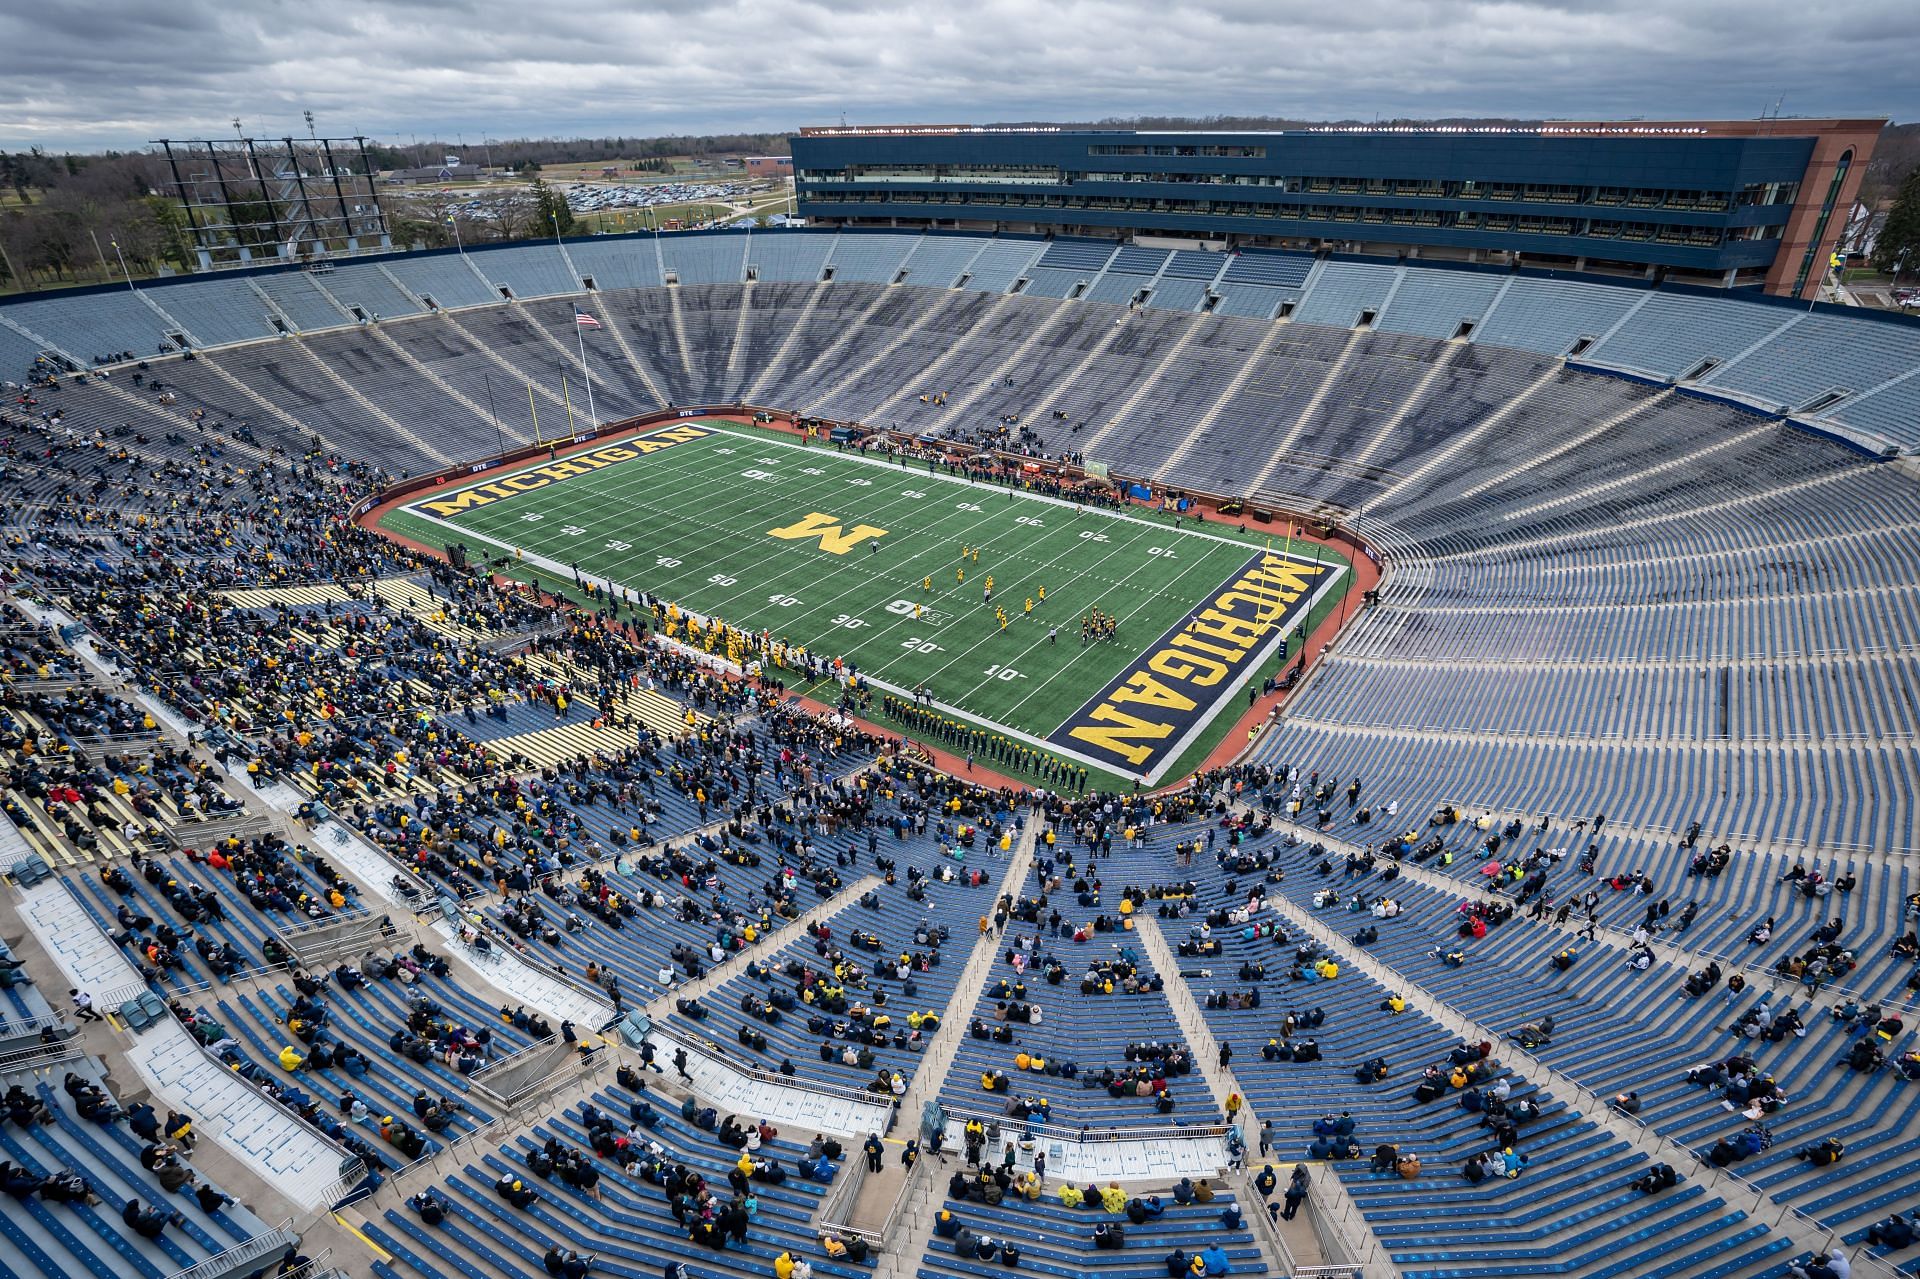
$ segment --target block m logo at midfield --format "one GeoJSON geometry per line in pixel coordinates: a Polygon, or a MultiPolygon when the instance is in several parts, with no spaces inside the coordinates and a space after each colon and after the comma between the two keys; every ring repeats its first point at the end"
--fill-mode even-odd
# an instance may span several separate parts
{"type": "Polygon", "coordinates": [[[796,523],[768,530],[766,535],[779,539],[793,541],[817,540],[820,550],[835,555],[844,555],[866,541],[885,536],[888,530],[867,524],[855,524],[849,529],[833,516],[815,512],[807,515],[796,523]]]}

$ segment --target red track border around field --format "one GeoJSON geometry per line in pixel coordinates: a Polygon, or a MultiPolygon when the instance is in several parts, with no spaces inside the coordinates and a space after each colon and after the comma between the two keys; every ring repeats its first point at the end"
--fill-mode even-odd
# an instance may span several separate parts
{"type": "MultiPolygon", "coordinates": [[[[451,483],[478,482],[511,470],[536,457],[563,458],[577,452],[603,447],[634,435],[676,422],[697,419],[768,428],[805,437],[790,415],[775,410],[773,422],[756,422],[749,406],[710,411],[664,410],[630,419],[590,439],[519,447],[504,454],[498,463],[481,471],[456,467],[404,481],[356,507],[351,516],[356,523],[418,553],[445,561],[446,551],[380,525],[384,516],[418,499],[421,494],[451,483]]],[[[1338,611],[1329,613],[1307,638],[1303,653],[1310,669],[1356,609],[1353,602],[1378,584],[1382,574],[1369,546],[1343,527],[1327,538],[1318,537],[1302,520],[1294,519],[1292,542],[1324,545],[1341,553],[1353,568],[1338,611]]],[[[1259,697],[1241,713],[1199,767],[1203,770],[1230,764],[1248,748],[1254,730],[1269,723],[1292,693],[1278,690],[1259,697]]],[[[908,742],[931,758],[937,769],[988,786],[1024,791],[1031,787],[940,747],[898,735],[895,731],[855,716],[858,726],[883,740],[908,742]]],[[[1254,532],[1246,516],[1221,516],[1218,499],[1196,494],[1192,500],[1205,512],[1206,522],[1233,526],[1242,532],[1254,532]]],[[[803,696],[790,694],[790,699],[819,714],[835,713],[835,708],[803,696]]],[[[1156,789],[1167,790],[1186,784],[1184,776],[1156,789]]],[[[1282,513],[1275,516],[1282,521],[1293,518],[1282,513]]],[[[549,595],[555,604],[568,602],[549,595]]]]}

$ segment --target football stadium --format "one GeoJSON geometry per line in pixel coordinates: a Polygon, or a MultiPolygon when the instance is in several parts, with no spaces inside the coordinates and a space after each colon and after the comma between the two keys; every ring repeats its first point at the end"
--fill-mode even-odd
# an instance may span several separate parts
{"type": "Polygon", "coordinates": [[[335,138],[238,171],[273,194],[248,213],[205,181],[183,197],[206,269],[0,297],[5,553],[0,930],[0,1277],[992,1279],[1004,1275],[1309,1279],[1876,1279],[1920,1273],[1920,843],[1920,322],[1841,300],[1842,230],[1884,120],[1770,118],[1465,129],[1360,126],[1249,133],[839,124],[793,136],[794,223],[408,248],[373,214],[378,176],[335,138]],[[234,238],[262,204],[307,212],[252,245],[234,238]]]}

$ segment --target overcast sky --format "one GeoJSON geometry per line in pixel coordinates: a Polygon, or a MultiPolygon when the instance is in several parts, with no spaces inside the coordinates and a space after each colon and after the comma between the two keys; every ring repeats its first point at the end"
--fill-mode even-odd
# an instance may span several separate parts
{"type": "Polygon", "coordinates": [[[1387,117],[1756,117],[1782,96],[1784,114],[1920,116],[1920,0],[1214,0],[1171,7],[1146,0],[819,0],[650,0],[632,5],[465,0],[0,0],[0,148],[89,149],[230,132],[233,116],[261,135],[304,131],[299,112],[313,109],[322,134],[380,137],[555,137],[785,130],[805,123],[969,122],[1233,113],[1328,119],[1387,117]]]}

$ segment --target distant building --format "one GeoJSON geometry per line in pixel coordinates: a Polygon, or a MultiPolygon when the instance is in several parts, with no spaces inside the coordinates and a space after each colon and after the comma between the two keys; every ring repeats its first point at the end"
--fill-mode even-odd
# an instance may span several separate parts
{"type": "Polygon", "coordinates": [[[1812,298],[1824,277],[1884,122],[1883,118],[1732,121],[1553,122],[1511,126],[1327,126],[1264,132],[1148,131],[1040,127],[844,126],[803,129],[791,142],[799,159],[798,212],[820,225],[951,229],[1125,240],[1137,235],[1181,237],[1222,247],[1266,247],[1614,273],[1812,298]]]}
{"type": "Polygon", "coordinates": [[[794,173],[792,156],[746,156],[744,162],[749,177],[781,177],[790,176],[794,173]]]}
{"type": "Polygon", "coordinates": [[[481,165],[455,164],[393,170],[384,176],[383,181],[393,185],[411,185],[440,182],[477,179],[483,176],[485,171],[481,165]]]}

